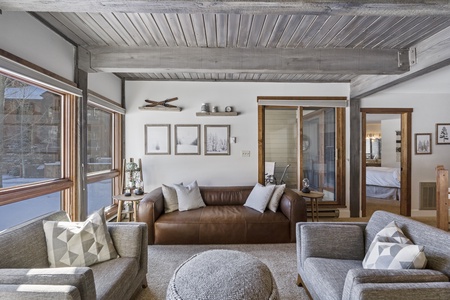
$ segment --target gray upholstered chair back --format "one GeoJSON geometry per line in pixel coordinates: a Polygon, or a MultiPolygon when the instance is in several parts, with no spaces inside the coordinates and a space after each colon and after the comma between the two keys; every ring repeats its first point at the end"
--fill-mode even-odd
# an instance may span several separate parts
{"type": "Polygon", "coordinates": [[[44,231],[43,228],[43,220],[70,221],[70,220],[66,212],[62,211],[58,211],[41,216],[31,220],[8,229],[0,233],[0,268],[48,268],[47,249],[44,231]]]}
{"type": "Polygon", "coordinates": [[[367,251],[375,235],[389,223],[395,221],[397,225],[412,242],[417,245],[422,245],[426,248],[424,249],[428,261],[427,268],[440,271],[450,277],[450,233],[411,219],[409,218],[382,211],[376,211],[372,216],[369,221],[365,231],[365,250],[367,251]]]}

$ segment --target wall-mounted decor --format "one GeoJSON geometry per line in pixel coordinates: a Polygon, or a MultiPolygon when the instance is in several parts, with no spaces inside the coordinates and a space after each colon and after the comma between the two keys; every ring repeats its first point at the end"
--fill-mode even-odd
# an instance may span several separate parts
{"type": "Polygon", "coordinates": [[[230,155],[230,125],[204,125],[205,145],[205,155],[230,155]]]}
{"type": "Polygon", "coordinates": [[[170,124],[145,124],[145,155],[156,154],[171,154],[170,137],[170,124]]]}
{"type": "Polygon", "coordinates": [[[450,128],[450,123],[440,123],[436,124],[436,144],[450,144],[450,138],[449,134],[450,128]]]}
{"type": "Polygon", "coordinates": [[[431,133],[418,133],[416,134],[415,135],[415,154],[431,154],[432,152],[432,146],[431,139],[432,141],[431,133]]]}
{"type": "Polygon", "coordinates": [[[396,162],[400,162],[401,160],[401,131],[399,130],[397,131],[396,132],[396,162]]]}
{"type": "Polygon", "coordinates": [[[172,98],[161,101],[148,100],[148,99],[145,100],[146,104],[141,107],[138,108],[144,110],[174,111],[180,111],[183,109],[182,108],[168,103],[170,102],[178,100],[178,97],[173,97],[175,98],[172,98]]]}
{"type": "Polygon", "coordinates": [[[200,155],[200,125],[175,125],[175,155],[200,155]]]}

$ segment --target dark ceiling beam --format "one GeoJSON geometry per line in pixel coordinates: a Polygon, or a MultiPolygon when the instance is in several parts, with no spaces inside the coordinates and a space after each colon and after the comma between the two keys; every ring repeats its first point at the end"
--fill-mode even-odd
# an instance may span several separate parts
{"type": "Polygon", "coordinates": [[[104,47],[89,48],[90,54],[90,62],[80,62],[79,65],[89,65],[91,69],[102,72],[128,73],[165,72],[181,72],[230,73],[234,72],[257,73],[271,73],[296,74],[300,73],[313,74],[400,74],[409,70],[409,58],[408,51],[399,51],[392,49],[292,49],[258,48],[251,49],[247,48],[187,48],[119,47],[104,47]]]}
{"type": "Polygon", "coordinates": [[[379,76],[367,75],[359,76],[352,80],[350,88],[351,92],[351,98],[361,98],[366,97],[396,85],[418,77],[446,66],[450,65],[450,27],[441,31],[429,38],[417,44],[415,48],[416,52],[415,64],[411,65],[410,71],[403,73],[403,74],[379,76]]]}
{"type": "Polygon", "coordinates": [[[214,0],[200,1],[194,0],[69,0],[0,0],[0,9],[6,11],[61,12],[92,12],[104,13],[108,12],[143,13],[224,13],[277,14],[349,15],[362,16],[372,15],[385,16],[410,16],[435,15],[448,16],[450,12],[450,4],[448,0],[409,0],[399,1],[371,0],[367,1],[363,0],[330,1],[326,0],[306,0],[283,1],[271,0],[261,1],[243,0],[239,1],[227,0],[220,1],[214,0]]]}

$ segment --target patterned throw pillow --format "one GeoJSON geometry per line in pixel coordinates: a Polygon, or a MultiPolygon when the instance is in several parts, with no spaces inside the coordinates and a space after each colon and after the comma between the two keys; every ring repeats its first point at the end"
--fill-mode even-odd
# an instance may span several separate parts
{"type": "Polygon", "coordinates": [[[118,256],[107,228],[104,213],[103,208],[94,213],[84,222],[71,222],[43,221],[43,225],[47,244],[48,259],[51,267],[86,267],[104,261],[119,257],[118,256]]]}
{"type": "Polygon", "coordinates": [[[391,221],[387,226],[377,233],[368,250],[362,264],[364,269],[412,269],[425,268],[427,260],[423,251],[425,247],[414,245],[404,234],[400,228],[396,225],[395,221],[391,221]]]}

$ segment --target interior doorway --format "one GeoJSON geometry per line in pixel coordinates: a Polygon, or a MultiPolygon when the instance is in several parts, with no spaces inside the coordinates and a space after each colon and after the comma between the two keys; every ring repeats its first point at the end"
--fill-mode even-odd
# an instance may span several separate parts
{"type": "Polygon", "coordinates": [[[367,211],[368,203],[380,209],[389,210],[407,216],[411,216],[411,119],[412,109],[394,108],[367,108],[361,110],[361,123],[362,127],[361,146],[362,153],[361,168],[361,213],[363,217],[367,217],[367,211]]]}

